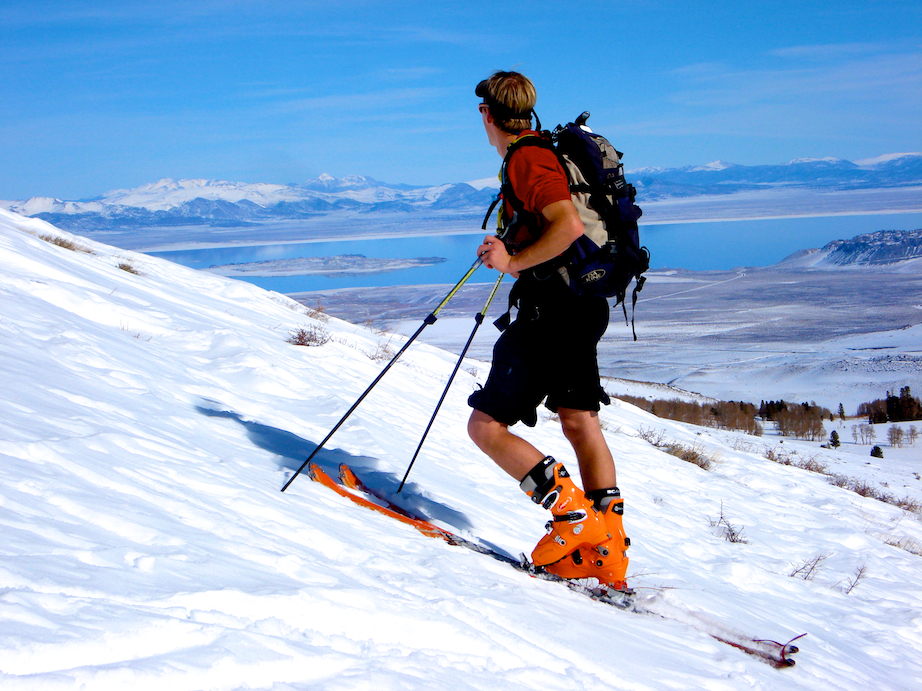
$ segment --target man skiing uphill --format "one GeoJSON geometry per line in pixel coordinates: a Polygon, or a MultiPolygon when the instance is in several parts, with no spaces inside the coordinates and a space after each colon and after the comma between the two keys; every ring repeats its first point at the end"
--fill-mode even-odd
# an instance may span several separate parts
{"type": "Polygon", "coordinates": [[[615,465],[599,424],[600,403],[610,402],[600,384],[596,346],[608,326],[609,307],[605,297],[574,294],[558,272],[559,258],[583,232],[583,225],[571,199],[568,178],[552,147],[538,146],[541,135],[530,127],[537,94],[531,81],[516,72],[498,72],[476,86],[481,118],[489,141],[503,159],[501,223],[503,237],[487,236],[477,252],[486,266],[517,278],[509,300],[519,308],[515,319],[495,343],[492,367],[485,386],[470,396],[469,405],[474,409],[468,424],[469,435],[479,448],[516,480],[533,501],[552,511],[552,521],[531,555],[535,564],[564,578],[595,578],[616,588],[625,588],[627,540],[622,525],[623,502],[616,484],[615,465]],[[537,421],[537,407],[542,403],[559,416],[565,437],[573,447],[586,492],[577,487],[563,465],[508,429],[519,421],[533,427],[537,421]]]}

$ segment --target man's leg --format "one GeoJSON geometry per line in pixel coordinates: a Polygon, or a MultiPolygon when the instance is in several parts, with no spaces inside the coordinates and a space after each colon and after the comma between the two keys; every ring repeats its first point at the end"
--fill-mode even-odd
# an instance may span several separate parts
{"type": "Polygon", "coordinates": [[[564,435],[573,447],[578,462],[585,491],[616,487],[616,472],[613,457],[602,432],[598,412],[560,407],[558,411],[564,435]]]}
{"type": "Polygon", "coordinates": [[[507,424],[499,422],[487,414],[475,409],[469,419],[468,428],[469,435],[478,447],[506,472],[520,483],[528,473],[546,457],[530,443],[509,431],[507,424]]]}
{"type": "Polygon", "coordinates": [[[470,418],[468,428],[472,440],[505,471],[519,482],[520,486],[533,501],[551,511],[553,518],[549,525],[551,529],[539,542],[532,554],[533,563],[541,566],[557,562],[581,546],[588,548],[609,539],[607,526],[601,514],[580,488],[575,485],[562,464],[543,454],[527,441],[509,432],[508,425],[497,421],[487,414],[475,409],[470,418]]]}

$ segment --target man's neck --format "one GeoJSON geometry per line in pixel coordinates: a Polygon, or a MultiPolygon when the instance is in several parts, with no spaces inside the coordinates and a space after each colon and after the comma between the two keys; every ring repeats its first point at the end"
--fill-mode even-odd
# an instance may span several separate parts
{"type": "Polygon", "coordinates": [[[510,133],[497,129],[496,139],[494,143],[497,151],[501,158],[505,158],[509,147],[522,133],[510,133]]]}

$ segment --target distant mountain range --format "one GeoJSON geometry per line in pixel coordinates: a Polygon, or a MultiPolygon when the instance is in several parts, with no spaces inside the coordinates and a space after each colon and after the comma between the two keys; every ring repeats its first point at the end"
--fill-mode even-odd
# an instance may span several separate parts
{"type": "MultiPolygon", "coordinates": [[[[497,183],[483,181],[424,187],[384,183],[358,175],[339,179],[326,175],[302,184],[243,183],[213,180],[163,180],[132,189],[111,191],[94,198],[70,201],[42,196],[21,201],[0,202],[0,206],[24,215],[38,217],[68,230],[90,230],[199,225],[237,227],[277,220],[292,220],[344,211],[367,213],[420,212],[471,216],[484,213],[495,194],[497,183]]],[[[628,171],[628,178],[637,188],[640,203],[777,188],[796,188],[821,190],[868,189],[922,185],[922,153],[905,153],[854,162],[838,159],[800,159],[779,165],[744,166],[719,161],[705,165],[670,169],[646,168],[628,171]]]]}
{"type": "Polygon", "coordinates": [[[909,271],[918,272],[922,265],[922,228],[911,231],[881,231],[857,236],[847,240],[836,240],[819,249],[802,250],[788,257],[777,266],[784,268],[831,268],[864,267],[895,268],[901,271],[909,271]]]}
{"type": "Polygon", "coordinates": [[[789,187],[823,190],[868,189],[911,186],[922,184],[922,152],[886,155],[856,162],[833,158],[813,159],[798,159],[782,165],[743,166],[719,161],[705,165],[673,169],[645,168],[631,171],[631,179],[645,200],[652,201],[669,198],[721,194],[770,188],[789,187]]]}

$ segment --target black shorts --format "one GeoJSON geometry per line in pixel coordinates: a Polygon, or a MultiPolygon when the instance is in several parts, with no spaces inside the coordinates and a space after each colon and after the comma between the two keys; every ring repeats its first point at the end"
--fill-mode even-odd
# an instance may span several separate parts
{"type": "Polygon", "coordinates": [[[544,283],[526,275],[518,280],[513,293],[519,303],[519,310],[516,318],[501,335],[494,346],[493,363],[485,386],[472,394],[468,401],[470,406],[505,424],[512,425],[520,421],[531,427],[537,423],[537,408],[546,398],[545,406],[555,413],[560,407],[581,410],[598,411],[601,403],[608,404],[610,400],[600,384],[597,354],[597,344],[607,329],[609,318],[609,307],[606,299],[599,297],[579,297],[572,293],[559,277],[553,276],[544,283]]]}

